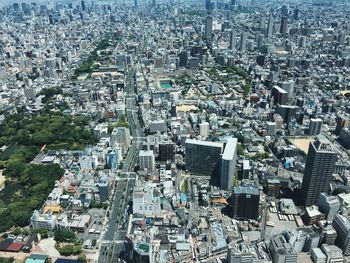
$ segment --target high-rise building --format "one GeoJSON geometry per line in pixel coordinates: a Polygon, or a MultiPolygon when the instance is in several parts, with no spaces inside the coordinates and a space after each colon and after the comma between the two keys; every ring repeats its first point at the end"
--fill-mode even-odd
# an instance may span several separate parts
{"type": "Polygon", "coordinates": [[[343,260],[342,250],[335,245],[332,245],[322,244],[321,249],[323,252],[327,257],[327,262],[332,263],[339,262],[339,263],[343,262],[344,258],[343,260]]]}
{"type": "Polygon", "coordinates": [[[209,123],[207,122],[203,122],[199,124],[199,135],[203,138],[207,138],[209,135],[209,123]]]}
{"type": "Polygon", "coordinates": [[[291,80],[281,82],[280,85],[281,88],[287,92],[289,97],[292,97],[294,92],[295,81],[291,79],[291,80]]]}
{"type": "Polygon", "coordinates": [[[174,149],[175,147],[174,143],[170,142],[166,142],[164,143],[160,143],[159,146],[159,160],[162,161],[172,161],[174,158],[175,154],[174,149]]]}
{"type": "Polygon", "coordinates": [[[334,134],[339,135],[342,129],[345,128],[349,128],[350,126],[350,119],[349,115],[338,115],[336,119],[336,126],[334,134]]]}
{"type": "Polygon", "coordinates": [[[309,135],[314,136],[319,135],[321,132],[322,120],[318,118],[315,119],[311,118],[310,120],[309,131],[309,135]]]}
{"type": "Polygon", "coordinates": [[[342,250],[344,255],[349,256],[350,254],[350,223],[348,218],[342,215],[338,214],[336,214],[334,219],[333,222],[333,226],[337,233],[336,243],[342,250]]]}
{"type": "Polygon", "coordinates": [[[186,147],[185,161],[186,169],[193,173],[198,174],[210,175],[210,176],[214,175],[218,175],[220,161],[223,148],[223,144],[219,142],[201,141],[199,140],[187,139],[185,143],[186,147]]]}
{"type": "Polygon", "coordinates": [[[231,30],[230,33],[230,40],[229,49],[231,50],[235,50],[236,48],[236,34],[235,30],[231,30]]]}
{"type": "Polygon", "coordinates": [[[100,181],[95,184],[95,187],[97,187],[99,192],[100,200],[102,202],[106,202],[107,200],[108,202],[110,189],[109,182],[108,178],[100,178],[100,181]]]}
{"type": "Polygon", "coordinates": [[[109,169],[116,169],[118,166],[118,156],[116,152],[114,151],[112,151],[108,153],[107,164],[109,169]]]}
{"type": "MultiPolygon", "coordinates": [[[[276,110],[276,114],[277,112],[282,118],[284,123],[289,123],[296,114],[298,107],[293,105],[279,105],[276,110]]],[[[278,127],[279,127],[278,123],[276,120],[277,126],[278,127]]]]}
{"type": "Polygon", "coordinates": [[[267,135],[272,136],[276,135],[276,132],[277,126],[275,122],[267,122],[266,125],[267,135]]]}
{"type": "Polygon", "coordinates": [[[310,142],[309,146],[304,173],[301,191],[301,198],[304,205],[308,206],[313,205],[317,205],[319,200],[320,194],[323,192],[328,193],[332,176],[334,170],[336,158],[336,154],[333,149],[332,145],[327,140],[323,139],[319,139],[314,142],[310,142]]]}
{"type": "Polygon", "coordinates": [[[266,35],[268,38],[272,37],[274,29],[274,19],[272,15],[272,13],[270,13],[268,23],[268,29],[267,27],[266,35]]]}
{"type": "Polygon", "coordinates": [[[288,28],[288,18],[287,16],[283,16],[281,19],[281,23],[280,30],[281,35],[284,36],[287,34],[288,28]]]}
{"type": "Polygon", "coordinates": [[[129,147],[131,143],[130,132],[129,128],[125,127],[117,127],[113,129],[113,130],[110,137],[111,137],[111,145],[114,146],[118,143],[119,144],[121,144],[124,148],[128,148],[129,147]]]}
{"type": "Polygon", "coordinates": [[[147,151],[141,150],[139,153],[139,158],[140,170],[144,170],[146,169],[149,171],[154,171],[155,169],[155,158],[154,154],[152,150],[147,151]]]}
{"type": "Polygon", "coordinates": [[[189,52],[186,50],[182,50],[179,55],[179,67],[187,67],[188,65],[189,56],[189,52]]]}
{"type": "Polygon", "coordinates": [[[287,91],[286,91],[278,86],[274,86],[271,92],[271,96],[273,96],[274,100],[274,104],[285,105],[288,103],[288,95],[287,91]]]}
{"type": "Polygon", "coordinates": [[[207,11],[210,11],[211,9],[211,0],[206,0],[205,5],[207,11]]]}
{"type": "Polygon", "coordinates": [[[299,18],[299,9],[297,8],[295,8],[293,12],[293,18],[294,20],[298,20],[299,18]]]}
{"type": "Polygon", "coordinates": [[[230,190],[232,186],[234,176],[236,172],[237,150],[237,142],[238,142],[236,138],[229,138],[227,141],[222,157],[220,169],[220,172],[219,181],[221,189],[230,190]]]}
{"type": "Polygon", "coordinates": [[[240,51],[243,52],[246,50],[247,38],[247,33],[243,31],[241,34],[240,45],[240,51]]]}
{"type": "Polygon", "coordinates": [[[82,11],[85,11],[86,9],[86,5],[84,0],[82,0],[81,3],[81,7],[82,11]]]}
{"type": "Polygon", "coordinates": [[[257,219],[259,216],[259,207],[260,193],[258,188],[253,186],[237,186],[233,188],[232,199],[233,216],[234,218],[243,219],[257,219]]]}
{"type": "Polygon", "coordinates": [[[272,262],[277,263],[296,263],[298,258],[298,255],[293,248],[293,247],[286,239],[282,234],[276,234],[278,235],[274,236],[270,239],[269,249],[271,254],[272,260],[272,262]]]}
{"type": "Polygon", "coordinates": [[[207,40],[211,40],[212,38],[212,33],[213,21],[213,17],[209,15],[206,17],[205,32],[205,39],[207,40]]]}
{"type": "Polygon", "coordinates": [[[340,143],[344,148],[349,149],[350,149],[350,130],[347,128],[342,128],[338,139],[340,143]]]}
{"type": "Polygon", "coordinates": [[[324,213],[325,214],[328,221],[332,221],[334,218],[335,214],[337,214],[340,208],[340,202],[337,196],[329,196],[329,195],[325,193],[321,193],[320,196],[319,200],[319,204],[318,204],[320,212],[324,213]]]}
{"type": "Polygon", "coordinates": [[[266,20],[266,16],[262,15],[260,18],[259,23],[259,30],[261,30],[261,31],[265,29],[266,20]]]}

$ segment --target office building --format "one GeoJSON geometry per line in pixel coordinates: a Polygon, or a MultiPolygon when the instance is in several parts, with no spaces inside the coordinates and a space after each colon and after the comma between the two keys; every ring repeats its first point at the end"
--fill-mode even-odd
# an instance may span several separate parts
{"type": "Polygon", "coordinates": [[[125,127],[117,127],[113,129],[113,130],[110,137],[111,141],[111,146],[115,146],[118,144],[122,145],[124,148],[128,148],[129,147],[131,143],[130,132],[129,128],[125,127]]]}
{"type": "Polygon", "coordinates": [[[79,163],[81,171],[82,170],[90,170],[95,169],[98,165],[98,160],[97,156],[81,156],[79,159],[79,163]]]}
{"type": "Polygon", "coordinates": [[[270,253],[272,258],[272,262],[277,263],[296,263],[298,258],[298,255],[294,250],[292,246],[286,239],[282,234],[277,234],[270,239],[269,248],[270,253]]]}
{"type": "Polygon", "coordinates": [[[305,211],[304,220],[306,225],[313,225],[326,218],[324,213],[321,213],[318,208],[317,206],[313,205],[311,206],[306,207],[305,211]]]}
{"type": "Polygon", "coordinates": [[[201,141],[199,140],[187,139],[185,143],[186,151],[185,157],[185,161],[186,169],[195,174],[214,175],[218,175],[219,168],[222,150],[223,150],[223,144],[220,142],[201,141]]]}
{"type": "Polygon", "coordinates": [[[231,30],[230,33],[230,40],[229,49],[234,51],[235,49],[236,51],[236,34],[235,30],[231,30]]]}
{"type": "Polygon", "coordinates": [[[339,142],[344,148],[349,150],[350,148],[350,129],[346,128],[343,128],[340,132],[338,140],[339,142]]]}
{"type": "Polygon", "coordinates": [[[349,128],[350,126],[350,117],[347,115],[338,115],[336,119],[336,126],[334,134],[339,135],[342,129],[345,128],[349,128]]]}
{"type": "Polygon", "coordinates": [[[199,124],[199,135],[203,138],[207,138],[209,135],[209,123],[207,122],[203,122],[199,124]]]}
{"type": "MultiPolygon", "coordinates": [[[[288,124],[296,114],[297,110],[300,109],[296,106],[292,105],[279,105],[276,110],[276,114],[277,113],[282,117],[283,121],[283,122],[288,124]]],[[[277,126],[278,128],[279,126],[276,120],[277,126]]]]}
{"type": "Polygon", "coordinates": [[[305,167],[301,191],[301,199],[304,205],[308,206],[318,204],[320,193],[328,193],[330,185],[332,175],[334,170],[336,158],[336,154],[333,149],[332,145],[327,140],[319,139],[314,142],[310,143],[305,167]]]}
{"type": "Polygon", "coordinates": [[[337,233],[336,244],[341,249],[342,249],[344,255],[349,256],[350,254],[350,223],[348,218],[342,215],[338,214],[336,214],[334,219],[333,222],[333,226],[337,233]]]}
{"type": "Polygon", "coordinates": [[[186,50],[182,50],[179,55],[179,67],[187,67],[188,65],[189,55],[190,57],[189,53],[190,52],[186,50]]]}
{"type": "Polygon", "coordinates": [[[320,248],[313,248],[311,251],[311,257],[314,263],[327,263],[327,257],[322,251],[320,248]]]}
{"type": "Polygon", "coordinates": [[[100,202],[105,202],[109,200],[109,183],[108,178],[101,178],[100,182],[96,183],[95,185],[98,189],[99,192],[100,202]]]}
{"type": "Polygon", "coordinates": [[[293,80],[287,80],[289,81],[284,81],[280,83],[280,87],[288,93],[288,97],[291,98],[293,95],[294,91],[295,81],[293,80]]]}
{"type": "Polygon", "coordinates": [[[277,126],[275,122],[267,122],[266,125],[267,135],[272,136],[276,135],[276,132],[277,126]]]}
{"type": "Polygon", "coordinates": [[[175,147],[174,143],[170,142],[159,143],[159,160],[162,161],[170,161],[174,160],[175,152],[175,147]]]}
{"type": "Polygon", "coordinates": [[[220,169],[220,172],[219,181],[221,189],[228,190],[230,190],[232,186],[233,181],[236,171],[237,149],[237,143],[239,141],[235,138],[229,138],[227,141],[222,157],[220,169]]]}
{"type": "Polygon", "coordinates": [[[114,169],[118,168],[118,155],[115,151],[111,151],[108,153],[107,160],[107,164],[109,169],[114,169]]]}
{"type": "Polygon", "coordinates": [[[268,23],[268,27],[266,32],[266,36],[269,38],[271,38],[273,34],[274,30],[274,19],[271,12],[270,13],[268,23]]]}
{"type": "Polygon", "coordinates": [[[342,254],[342,250],[338,247],[334,245],[332,245],[322,244],[321,249],[323,252],[327,257],[327,262],[330,263],[343,263],[344,261],[343,255],[342,254]]]}
{"type": "Polygon", "coordinates": [[[288,102],[288,92],[278,86],[274,86],[271,92],[271,95],[274,99],[274,104],[282,105],[286,105],[288,102]]]}
{"type": "Polygon", "coordinates": [[[211,9],[211,0],[206,0],[205,5],[207,11],[210,11],[211,9]]]}
{"type": "Polygon", "coordinates": [[[233,217],[239,219],[257,219],[259,216],[259,207],[260,193],[258,188],[253,186],[234,186],[232,196],[232,201],[233,217]]]}
{"type": "Polygon", "coordinates": [[[261,31],[265,29],[266,20],[266,16],[264,15],[260,16],[260,17],[258,29],[261,31]]]}
{"type": "Polygon", "coordinates": [[[205,39],[207,40],[211,40],[212,38],[212,33],[213,21],[213,17],[209,15],[206,17],[205,32],[205,39]]]}
{"type": "Polygon", "coordinates": [[[159,132],[161,133],[165,133],[167,130],[167,125],[165,121],[163,120],[154,120],[149,123],[149,130],[150,134],[155,134],[159,132]]]}
{"type": "Polygon", "coordinates": [[[256,258],[253,252],[248,249],[245,244],[241,244],[243,245],[237,245],[228,248],[227,259],[227,263],[247,263],[254,262],[253,260],[256,258]]]}
{"type": "Polygon", "coordinates": [[[288,33],[288,18],[287,16],[283,16],[281,19],[281,23],[280,30],[281,35],[284,36],[288,33]]]}
{"type": "Polygon", "coordinates": [[[244,52],[246,50],[247,40],[247,33],[243,31],[241,34],[240,45],[240,52],[244,52]]]}
{"type": "Polygon", "coordinates": [[[342,128],[338,139],[340,144],[345,148],[349,150],[350,148],[350,130],[347,128],[342,128]]]}
{"type": "Polygon", "coordinates": [[[326,215],[326,219],[329,221],[331,221],[335,218],[334,217],[338,212],[340,208],[340,202],[337,196],[331,196],[325,193],[321,193],[320,196],[319,200],[319,204],[318,204],[320,212],[324,213],[326,215]]]}
{"type": "Polygon", "coordinates": [[[144,170],[153,171],[155,170],[155,158],[154,154],[152,150],[147,151],[141,150],[139,153],[139,160],[140,170],[144,170]]]}
{"type": "Polygon", "coordinates": [[[315,119],[313,118],[310,119],[309,130],[309,135],[314,136],[319,135],[321,132],[322,120],[318,118],[315,119]]]}
{"type": "Polygon", "coordinates": [[[84,0],[82,0],[81,3],[81,9],[82,11],[86,11],[86,5],[84,0]]]}
{"type": "Polygon", "coordinates": [[[135,213],[147,216],[153,215],[160,215],[161,211],[161,202],[159,193],[155,190],[151,182],[145,182],[137,181],[137,182],[134,189],[133,196],[133,214],[136,214],[135,213]]]}

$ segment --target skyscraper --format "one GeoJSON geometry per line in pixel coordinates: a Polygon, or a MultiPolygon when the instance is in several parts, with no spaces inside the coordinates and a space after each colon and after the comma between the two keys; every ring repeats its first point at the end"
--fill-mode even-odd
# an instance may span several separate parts
{"type": "Polygon", "coordinates": [[[247,33],[243,31],[241,34],[240,47],[240,51],[243,52],[246,50],[247,34],[247,33]]]}
{"type": "Polygon", "coordinates": [[[314,142],[310,143],[305,167],[304,174],[301,191],[301,198],[304,205],[308,206],[313,205],[317,205],[319,200],[320,193],[324,192],[328,194],[330,185],[332,174],[334,170],[336,158],[336,154],[333,149],[331,145],[327,140],[323,139],[319,139],[314,142]]]}
{"type": "Polygon", "coordinates": [[[189,52],[186,50],[182,50],[179,55],[179,67],[187,67],[188,65],[189,56],[189,52]]]}
{"type": "Polygon", "coordinates": [[[205,31],[205,39],[207,40],[211,40],[212,38],[212,32],[213,20],[212,16],[208,15],[206,18],[205,31]]]}
{"type": "Polygon", "coordinates": [[[321,131],[322,121],[321,119],[317,118],[315,119],[311,118],[310,121],[309,131],[309,135],[316,136],[314,135],[319,135],[321,131]]]}
{"type": "Polygon", "coordinates": [[[82,11],[85,11],[86,9],[86,5],[84,0],[82,0],[81,3],[81,7],[82,11]]]}
{"type": "Polygon", "coordinates": [[[284,36],[287,34],[288,26],[288,20],[287,16],[283,16],[281,19],[280,33],[284,36]]]}
{"type": "Polygon", "coordinates": [[[202,138],[207,138],[209,135],[209,123],[207,122],[203,122],[199,124],[199,133],[202,138]]]}
{"type": "Polygon", "coordinates": [[[334,134],[339,135],[342,129],[350,127],[350,116],[348,115],[338,115],[336,118],[336,126],[334,134]]]}
{"type": "Polygon", "coordinates": [[[344,255],[350,255],[350,223],[348,218],[342,215],[336,214],[334,219],[333,222],[333,226],[337,233],[336,243],[342,250],[344,255]]]}
{"type": "Polygon", "coordinates": [[[230,190],[232,186],[232,182],[236,171],[237,149],[237,142],[238,142],[236,138],[229,138],[227,141],[225,149],[222,156],[220,171],[220,175],[219,180],[221,189],[230,190]]]}
{"type": "Polygon", "coordinates": [[[264,30],[265,28],[266,21],[266,17],[267,16],[263,15],[260,17],[259,24],[259,30],[264,30]]]}
{"type": "Polygon", "coordinates": [[[270,13],[268,22],[268,26],[266,34],[267,37],[269,38],[273,35],[274,21],[272,14],[273,13],[270,13]]]}
{"type": "Polygon", "coordinates": [[[259,203],[260,195],[259,190],[257,187],[249,186],[237,186],[233,188],[232,199],[233,216],[234,218],[243,219],[257,219],[259,215],[259,203]]]}
{"type": "Polygon", "coordinates": [[[210,11],[211,9],[211,0],[206,0],[205,5],[207,11],[210,11]]]}
{"type": "Polygon", "coordinates": [[[230,33],[230,42],[229,49],[231,50],[235,50],[236,48],[236,34],[235,30],[231,30],[230,33]]]}
{"type": "Polygon", "coordinates": [[[187,139],[185,143],[186,144],[186,148],[185,161],[186,169],[190,171],[195,174],[202,174],[212,176],[217,176],[218,174],[221,155],[223,147],[223,144],[219,142],[201,141],[199,140],[187,139]]]}

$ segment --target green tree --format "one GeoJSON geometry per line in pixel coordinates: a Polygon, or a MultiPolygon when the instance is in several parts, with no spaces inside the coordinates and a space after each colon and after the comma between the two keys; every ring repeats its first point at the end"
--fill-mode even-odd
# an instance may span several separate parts
{"type": "Polygon", "coordinates": [[[56,229],[54,232],[54,240],[58,242],[74,242],[76,240],[76,236],[71,230],[64,228],[62,229],[56,229]]]}

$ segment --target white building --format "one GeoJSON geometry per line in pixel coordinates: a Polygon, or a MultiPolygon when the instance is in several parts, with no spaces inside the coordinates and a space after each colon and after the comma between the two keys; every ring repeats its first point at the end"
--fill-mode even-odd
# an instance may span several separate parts
{"type": "Polygon", "coordinates": [[[130,132],[129,128],[125,127],[118,127],[114,128],[111,134],[111,146],[113,147],[117,145],[118,144],[122,145],[125,148],[123,149],[127,149],[130,145],[131,143],[130,132]]]}
{"type": "Polygon", "coordinates": [[[150,171],[154,171],[155,169],[155,158],[154,154],[152,150],[147,151],[143,151],[143,150],[139,152],[139,158],[140,168],[141,170],[145,170],[146,169],[150,171]]]}
{"type": "Polygon", "coordinates": [[[238,141],[237,138],[229,138],[227,141],[222,157],[220,171],[220,177],[219,179],[221,188],[226,190],[230,190],[232,186],[234,176],[236,171],[237,149],[237,145],[238,141]]]}
{"type": "Polygon", "coordinates": [[[137,213],[140,214],[147,216],[154,215],[160,215],[161,211],[160,202],[160,197],[156,194],[154,189],[153,188],[152,183],[148,182],[146,183],[140,182],[138,181],[134,189],[133,198],[133,214],[137,213]]]}
{"type": "Polygon", "coordinates": [[[98,158],[95,156],[82,156],[81,158],[80,156],[79,162],[81,170],[90,170],[95,169],[98,165],[98,158]]]}
{"type": "Polygon", "coordinates": [[[209,123],[207,122],[203,122],[199,124],[199,133],[202,138],[207,138],[209,135],[209,123]]]}
{"type": "Polygon", "coordinates": [[[103,123],[102,124],[98,124],[94,129],[94,135],[98,138],[102,138],[110,136],[108,134],[108,125],[103,123]]]}
{"type": "Polygon", "coordinates": [[[32,228],[41,229],[46,229],[51,230],[55,228],[56,226],[57,220],[57,216],[52,214],[52,212],[45,213],[41,214],[38,210],[35,210],[33,213],[31,219],[30,217],[31,225],[34,227],[32,228]]]}

